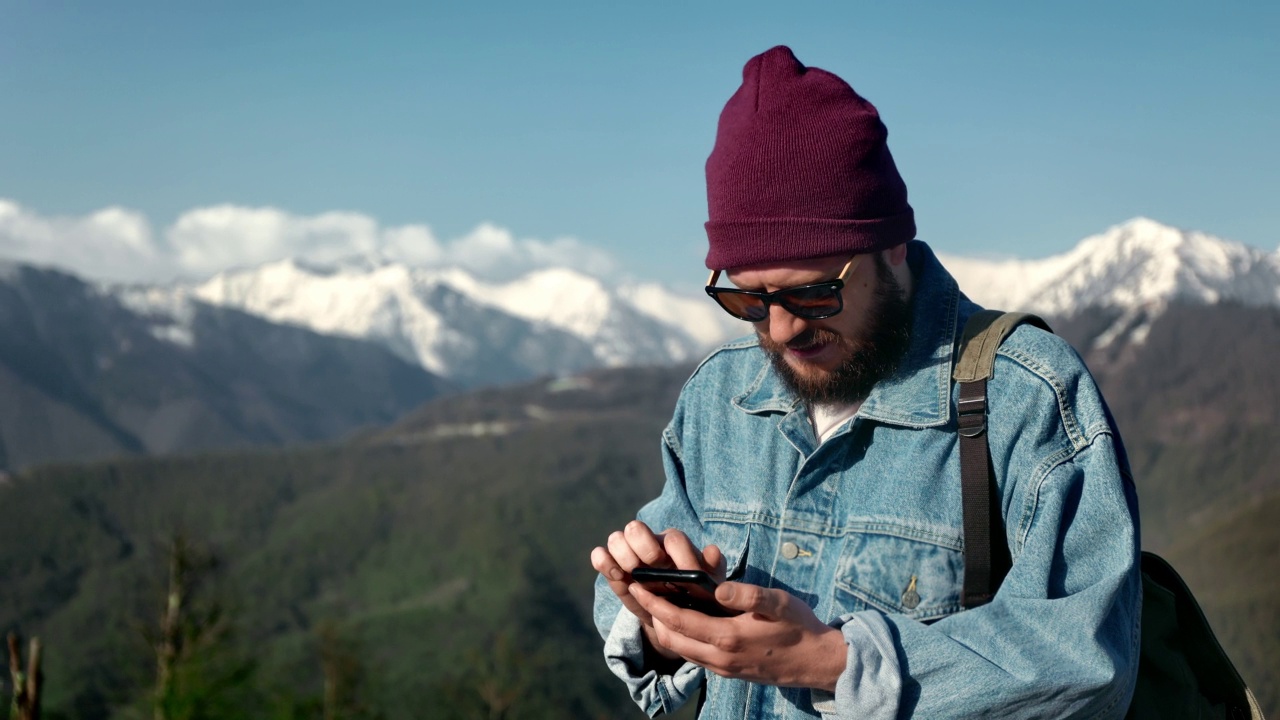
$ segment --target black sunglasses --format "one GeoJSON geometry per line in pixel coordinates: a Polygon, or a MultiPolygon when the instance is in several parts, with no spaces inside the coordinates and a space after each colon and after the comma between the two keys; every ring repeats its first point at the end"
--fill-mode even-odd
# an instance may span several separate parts
{"type": "Polygon", "coordinates": [[[737,318],[752,322],[759,322],[768,317],[770,304],[777,304],[798,318],[815,320],[831,317],[843,310],[842,290],[846,279],[860,261],[862,255],[854,255],[835,279],[827,281],[766,292],[716,287],[715,285],[721,270],[712,271],[705,290],[725,311],[737,318]]]}

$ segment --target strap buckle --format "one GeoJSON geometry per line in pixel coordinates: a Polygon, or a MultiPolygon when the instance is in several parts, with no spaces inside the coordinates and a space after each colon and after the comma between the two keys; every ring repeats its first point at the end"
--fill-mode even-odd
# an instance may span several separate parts
{"type": "Polygon", "coordinates": [[[970,398],[961,397],[957,402],[958,414],[958,431],[961,436],[972,438],[982,435],[987,428],[986,413],[987,408],[985,394],[982,396],[970,398]]]}

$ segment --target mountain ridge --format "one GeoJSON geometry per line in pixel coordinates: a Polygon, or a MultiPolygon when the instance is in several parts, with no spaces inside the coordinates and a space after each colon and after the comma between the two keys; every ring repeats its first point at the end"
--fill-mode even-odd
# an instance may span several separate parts
{"type": "MultiPolygon", "coordinates": [[[[727,317],[700,295],[677,292],[653,282],[614,284],[567,268],[544,268],[502,283],[486,281],[458,268],[418,268],[377,258],[362,257],[327,267],[292,259],[220,273],[201,283],[115,290],[141,310],[150,301],[164,307],[161,295],[184,296],[325,333],[373,340],[433,372],[452,378],[474,358],[445,356],[470,331],[422,299],[444,286],[475,304],[542,328],[555,328],[587,345],[599,366],[689,362],[723,341],[750,331],[746,325],[727,317]]],[[[1140,216],[1083,239],[1069,251],[1038,260],[986,260],[937,254],[970,298],[985,306],[1069,318],[1090,308],[1111,308],[1123,311],[1097,341],[1102,346],[1120,338],[1141,343],[1151,323],[1172,301],[1199,303],[1235,302],[1250,306],[1280,306],[1280,251],[1268,252],[1198,231],[1180,230],[1140,216]]],[[[582,369],[582,362],[553,363],[529,368],[526,377],[582,369]]]]}
{"type": "Polygon", "coordinates": [[[0,275],[0,401],[0,468],[17,468],[46,462],[84,460],[120,454],[164,453],[256,444],[280,444],[331,439],[366,425],[387,423],[429,398],[451,389],[448,383],[376,345],[272,323],[236,310],[194,303],[183,308],[185,325],[175,330],[169,319],[158,320],[139,314],[99,288],[60,271],[10,265],[0,275]]]}
{"type": "Polygon", "coordinates": [[[1280,251],[1268,252],[1202,232],[1177,229],[1140,216],[1085,238],[1067,252],[1036,260],[981,260],[938,254],[970,297],[981,304],[1014,308],[1056,316],[1070,316],[1088,307],[1116,307],[1128,309],[1163,304],[1175,299],[1209,304],[1231,300],[1247,305],[1280,305],[1280,251]]]}
{"type": "Polygon", "coordinates": [[[321,268],[291,258],[251,268],[220,273],[201,283],[160,286],[117,286],[108,288],[138,312],[170,317],[174,326],[182,326],[182,303],[195,301],[238,309],[274,322],[306,327],[316,332],[375,341],[432,372],[454,379],[492,358],[492,349],[480,343],[471,355],[455,351],[474,342],[475,323],[461,322],[436,304],[446,295],[469,315],[507,315],[508,332],[522,333],[545,362],[531,362],[519,377],[485,377],[481,372],[470,385],[525,379],[541,374],[573,372],[593,364],[605,366],[691,361],[726,335],[729,324],[717,315],[719,311],[650,284],[609,288],[596,278],[560,267],[535,271],[505,284],[486,282],[458,268],[416,268],[397,263],[368,261],[321,268]],[[648,305],[679,308],[682,319],[692,321],[692,330],[659,317],[648,305]],[[590,357],[580,357],[584,345],[590,357]]]}
{"type": "MultiPolygon", "coordinates": [[[[261,359],[298,344],[360,367],[378,367],[376,385],[418,370],[405,403],[375,406],[349,395],[344,401],[364,422],[390,422],[432,392],[427,387],[462,389],[519,383],[541,376],[569,376],[592,368],[694,362],[720,341],[750,332],[750,326],[727,316],[708,298],[677,293],[654,283],[614,283],[562,268],[548,268],[504,282],[487,281],[457,268],[416,268],[374,257],[361,257],[327,266],[291,259],[220,273],[202,282],[161,285],[91,284],[67,273],[0,261],[0,287],[7,288],[0,319],[8,323],[0,392],[11,408],[38,407],[39,412],[12,412],[0,424],[0,449],[7,464],[32,448],[43,448],[24,461],[97,457],[114,452],[165,452],[190,448],[197,438],[208,447],[250,436],[278,443],[328,436],[294,409],[252,430],[246,420],[268,406],[278,409],[324,402],[321,397],[282,399],[301,388],[261,359]],[[204,397],[193,409],[172,398],[109,407],[103,398],[151,393],[147,372],[178,398],[204,397]],[[259,383],[251,393],[231,369],[239,366],[259,383]],[[222,418],[204,433],[195,433],[196,417],[222,418]],[[109,371],[110,364],[127,355],[133,371],[109,371]],[[199,365],[222,343],[213,371],[199,365]],[[63,326],[82,328],[80,341],[59,332],[63,326]],[[41,280],[18,293],[23,278],[41,280]],[[239,355],[224,348],[233,334],[239,355]],[[388,353],[402,364],[393,367],[379,353],[388,353]],[[296,421],[312,429],[286,427],[296,421]]],[[[939,255],[966,293],[989,308],[1035,311],[1077,334],[1074,342],[1098,370],[1136,360],[1156,321],[1173,306],[1234,307],[1280,307],[1280,253],[1269,253],[1201,233],[1182,231],[1140,217],[1085,239],[1069,252],[1040,260],[982,261],[939,255]]],[[[278,362],[304,374],[324,368],[324,359],[293,354],[278,362]]],[[[362,379],[336,379],[344,392],[358,393],[362,379]]],[[[310,392],[335,398],[344,394],[318,386],[310,392]]]]}

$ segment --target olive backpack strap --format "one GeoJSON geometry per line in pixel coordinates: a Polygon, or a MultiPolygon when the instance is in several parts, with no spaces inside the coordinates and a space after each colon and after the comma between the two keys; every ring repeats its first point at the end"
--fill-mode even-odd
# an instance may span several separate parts
{"type": "Polygon", "coordinates": [[[969,317],[962,334],[952,378],[959,385],[958,418],[963,511],[964,555],[964,576],[962,607],[971,608],[991,601],[1011,564],[1009,549],[1004,536],[1000,495],[996,490],[987,437],[987,381],[993,376],[996,352],[1003,341],[1018,325],[1029,323],[1051,332],[1048,324],[1035,315],[984,310],[969,317]]]}

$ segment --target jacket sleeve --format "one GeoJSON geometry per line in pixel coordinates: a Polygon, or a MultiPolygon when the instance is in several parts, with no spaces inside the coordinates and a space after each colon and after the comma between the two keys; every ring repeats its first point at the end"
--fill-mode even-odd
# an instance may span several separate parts
{"type": "Polygon", "coordinates": [[[1136,494],[1112,432],[1099,432],[1081,449],[1043,467],[1037,476],[1028,477],[1021,496],[1024,512],[1009,514],[1008,538],[1015,555],[1012,567],[992,602],[927,625],[901,615],[867,611],[853,613],[837,621],[849,645],[846,668],[832,696],[815,692],[815,705],[828,717],[852,718],[1073,717],[1123,718],[1136,680],[1141,606],[1136,494]]]}
{"type": "MultiPolygon", "coordinates": [[[[675,711],[697,693],[705,681],[704,669],[687,661],[671,675],[660,674],[647,666],[644,637],[639,620],[622,605],[603,577],[597,576],[595,586],[594,619],[598,630],[605,641],[604,654],[608,668],[626,684],[633,700],[651,717],[675,711]]],[[[687,495],[677,437],[669,428],[663,434],[662,453],[666,478],[662,493],[640,510],[637,517],[656,531],[679,526],[697,546],[702,548],[701,523],[694,511],[687,495]]]]}

